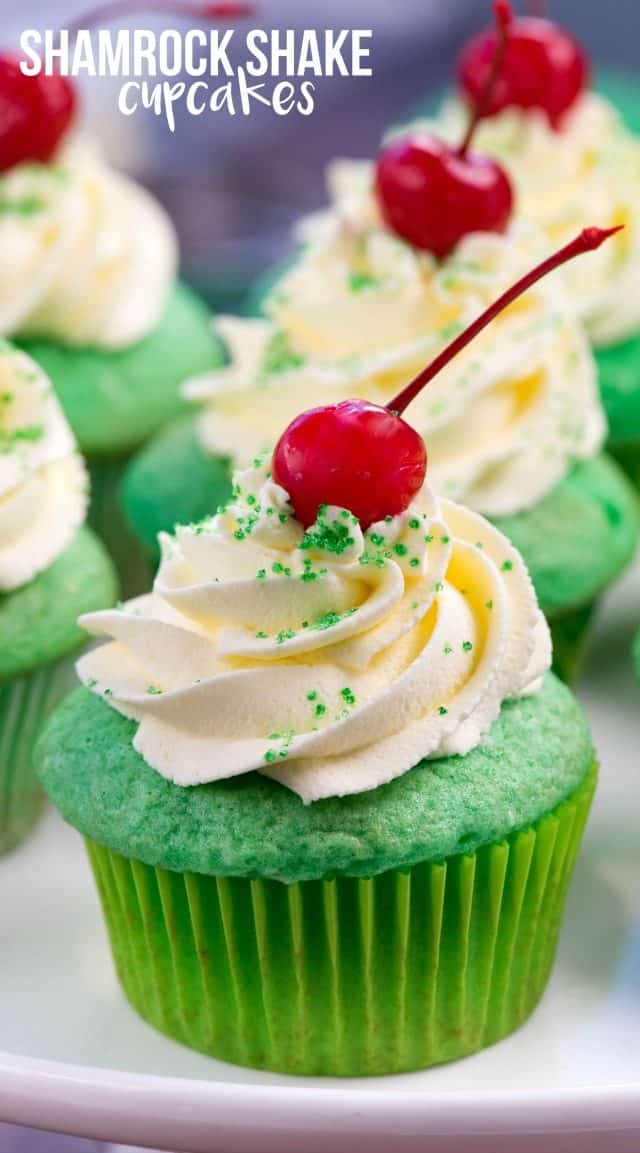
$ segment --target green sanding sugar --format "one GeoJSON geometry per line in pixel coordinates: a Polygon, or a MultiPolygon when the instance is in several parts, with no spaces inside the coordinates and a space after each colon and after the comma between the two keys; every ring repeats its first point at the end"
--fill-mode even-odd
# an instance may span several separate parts
{"type": "Polygon", "coordinates": [[[264,876],[293,881],[344,874],[366,876],[394,868],[407,868],[421,860],[438,860],[497,841],[548,813],[579,786],[592,763],[592,746],[584,715],[570,690],[549,673],[539,694],[505,704],[488,737],[466,756],[424,762],[388,784],[370,792],[303,805],[293,792],[256,772],[192,788],[179,788],[149,768],[131,744],[137,727],[84,688],[77,689],[54,714],[36,751],[44,787],[67,821],[89,837],[124,855],[171,870],[230,876],[264,876]]]}

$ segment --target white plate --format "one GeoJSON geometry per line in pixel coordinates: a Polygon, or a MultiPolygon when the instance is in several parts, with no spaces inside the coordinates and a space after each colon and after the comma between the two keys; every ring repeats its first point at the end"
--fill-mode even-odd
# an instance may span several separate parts
{"type": "Polygon", "coordinates": [[[640,572],[636,568],[608,599],[601,616],[581,694],[590,715],[602,762],[601,786],[572,889],[555,974],[540,1009],[518,1034],[474,1058],[419,1074],[382,1079],[348,1081],[286,1078],[219,1064],[170,1042],[142,1023],[125,1003],[115,982],[99,912],[79,838],[50,813],[35,837],[13,857],[0,861],[0,1118],[122,1143],[201,1153],[317,1153],[354,1151],[408,1153],[515,1153],[587,1153],[637,1153],[640,1146],[640,835],[638,736],[640,732],[640,686],[631,677],[629,650],[632,628],[640,619],[640,572]]]}

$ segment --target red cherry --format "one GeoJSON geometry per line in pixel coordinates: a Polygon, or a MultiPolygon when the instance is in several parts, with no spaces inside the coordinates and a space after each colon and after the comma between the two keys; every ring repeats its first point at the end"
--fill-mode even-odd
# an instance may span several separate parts
{"type": "Polygon", "coordinates": [[[295,419],[278,442],[274,453],[272,471],[274,479],[288,492],[299,520],[306,528],[315,521],[319,504],[336,504],[349,509],[360,521],[364,528],[388,515],[403,512],[423,485],[426,471],[426,449],[421,437],[411,426],[382,407],[364,400],[348,400],[340,403],[307,411],[295,419]]]}
{"type": "MultiPolygon", "coordinates": [[[[503,67],[484,114],[490,116],[510,107],[544,110],[552,128],[559,129],[564,116],[574,104],[589,83],[589,65],[585,52],[571,35],[548,20],[535,17],[523,17],[513,23],[506,49],[503,67]]],[[[496,32],[491,28],[471,40],[463,51],[458,66],[459,84],[467,101],[474,107],[483,88],[496,48],[496,32]]]]}
{"type": "Polygon", "coordinates": [[[273,479],[288,492],[297,517],[306,528],[315,521],[319,505],[332,504],[351,510],[364,530],[389,515],[397,515],[406,510],[424,482],[427,460],[425,445],[418,433],[402,419],[401,414],[424,387],[504,309],[540,279],[574,257],[597,248],[623,226],[607,229],[588,228],[572,241],[540,264],[504,293],[463,332],[458,336],[384,408],[363,400],[351,400],[301,413],[285,430],[277,443],[272,460],[273,479]]]}
{"type": "Polygon", "coordinates": [[[500,73],[512,17],[511,9],[506,0],[496,0],[494,7],[498,36],[494,44],[490,69],[486,73],[462,145],[456,148],[425,132],[391,144],[378,159],[375,178],[376,194],[381,213],[388,227],[415,247],[430,252],[438,258],[445,258],[466,235],[477,231],[504,232],[509,222],[513,205],[513,191],[508,177],[500,165],[492,159],[469,151],[474,132],[485,111],[500,73]]]}
{"type": "Polygon", "coordinates": [[[0,171],[5,171],[22,162],[31,161],[46,163],[54,157],[62,138],[69,129],[74,118],[77,104],[75,90],[71,82],[63,76],[26,76],[21,73],[19,58],[9,53],[0,53],[0,171]]]}
{"type": "Polygon", "coordinates": [[[423,133],[392,144],[382,153],[377,163],[375,183],[378,202],[385,222],[391,230],[417,248],[431,252],[438,258],[445,258],[467,234],[478,231],[504,232],[509,222],[513,205],[513,193],[509,179],[499,164],[489,158],[473,153],[461,155],[436,137],[423,133]]]}

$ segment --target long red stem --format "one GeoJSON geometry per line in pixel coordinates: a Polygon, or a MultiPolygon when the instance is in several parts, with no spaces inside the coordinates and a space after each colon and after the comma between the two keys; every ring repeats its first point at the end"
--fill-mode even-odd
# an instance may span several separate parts
{"type": "Polygon", "coordinates": [[[463,332],[459,335],[386,406],[391,412],[400,415],[428,383],[492,321],[499,314],[537,282],[554,270],[577,256],[599,248],[607,239],[621,230],[625,225],[619,225],[610,229],[585,228],[576,238],[536,267],[507,290],[463,332]]]}
{"type": "Polygon", "coordinates": [[[459,151],[459,156],[465,156],[468,151],[479,122],[485,117],[487,111],[503,66],[509,36],[509,32],[513,19],[513,12],[508,0],[494,0],[494,15],[496,26],[496,45],[491,64],[484,85],[472,111],[467,129],[459,151]]]}
{"type": "Polygon", "coordinates": [[[200,3],[192,2],[181,4],[175,0],[107,0],[84,13],[68,27],[72,36],[81,29],[90,28],[138,13],[157,13],[170,15],[181,19],[213,23],[245,18],[253,14],[255,10],[254,5],[236,0],[218,0],[200,3]]]}

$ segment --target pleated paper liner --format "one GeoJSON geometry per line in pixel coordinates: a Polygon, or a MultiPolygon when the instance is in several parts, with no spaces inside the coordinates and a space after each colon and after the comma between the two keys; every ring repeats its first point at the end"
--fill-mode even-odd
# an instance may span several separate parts
{"type": "Polygon", "coordinates": [[[43,800],[33,761],[33,750],[44,721],[49,713],[68,691],[73,682],[73,662],[66,661],[42,668],[27,676],[0,686],[0,854],[7,852],[20,842],[35,824],[41,812],[43,800]]]}
{"type": "Polygon", "coordinates": [[[596,599],[576,608],[547,618],[551,633],[553,649],[553,670],[566,684],[573,685],[580,674],[586,655],[591,625],[597,609],[599,601],[596,599]]]}
{"type": "Polygon", "coordinates": [[[116,567],[120,581],[122,598],[129,598],[150,590],[154,574],[153,566],[145,549],[129,530],[122,512],[120,500],[120,488],[129,459],[125,456],[90,460],[91,500],[88,520],[105,545],[116,567]]]}
{"type": "Polygon", "coordinates": [[[350,1076],[389,1074],[423,1068],[470,1054],[506,1036],[524,1022],[539,1000],[551,970],[565,898],[596,783],[595,765],[575,793],[541,821],[477,852],[364,879],[343,877],[288,885],[271,880],[184,875],[150,867],[88,841],[88,849],[105,914],[118,975],[129,1001],[145,1020],[178,1041],[224,1061],[287,1073],[350,1076]]]}

